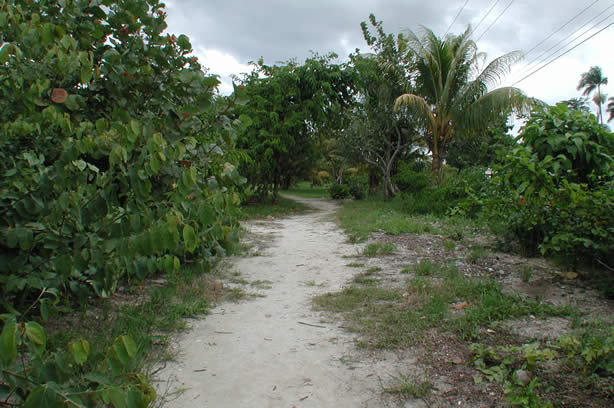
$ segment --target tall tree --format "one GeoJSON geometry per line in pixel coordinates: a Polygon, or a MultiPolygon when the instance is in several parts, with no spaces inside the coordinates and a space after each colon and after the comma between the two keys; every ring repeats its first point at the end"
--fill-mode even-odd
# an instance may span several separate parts
{"type": "Polygon", "coordinates": [[[242,164],[242,173],[246,174],[259,199],[263,201],[272,191],[274,200],[280,188],[286,188],[298,177],[308,177],[316,159],[315,145],[316,135],[325,128],[332,129],[341,126],[338,113],[340,107],[351,102],[352,98],[351,71],[330,61],[337,56],[332,54],[324,57],[316,55],[299,64],[293,61],[277,65],[270,66],[261,61],[255,66],[255,70],[244,78],[240,85],[249,99],[240,111],[251,118],[253,123],[238,139],[238,147],[246,153],[246,160],[242,164]]]}
{"type": "Polygon", "coordinates": [[[603,76],[601,67],[597,66],[593,66],[586,73],[582,73],[580,81],[577,87],[577,90],[583,90],[582,95],[587,97],[596,90],[593,100],[598,107],[598,114],[601,125],[603,125],[603,121],[602,106],[605,101],[605,96],[601,92],[601,85],[607,85],[608,81],[608,78],[603,76]]]}
{"type": "Polygon", "coordinates": [[[527,110],[530,101],[521,90],[513,87],[504,87],[488,90],[497,85],[505,73],[509,72],[510,66],[521,58],[521,52],[512,52],[497,58],[480,70],[480,65],[485,59],[485,54],[478,52],[476,44],[471,38],[472,29],[468,27],[460,36],[450,35],[443,39],[436,36],[430,29],[425,28],[422,37],[409,30],[407,43],[416,57],[415,68],[417,72],[416,81],[417,88],[415,92],[403,94],[396,99],[394,106],[395,110],[405,107],[423,120],[426,128],[425,137],[428,147],[432,154],[432,172],[437,173],[441,166],[441,158],[449,141],[462,130],[484,128],[494,118],[510,109],[517,110],[527,110]]]}
{"type": "Polygon", "coordinates": [[[412,73],[410,64],[411,58],[406,54],[410,51],[405,37],[401,35],[395,36],[384,32],[381,21],[377,21],[373,13],[369,17],[371,31],[366,21],[361,23],[364,38],[371,49],[372,53],[362,53],[358,50],[349,57],[358,75],[357,84],[361,109],[354,110],[352,123],[343,134],[346,151],[359,157],[376,171],[383,183],[382,188],[385,199],[394,196],[398,191],[392,180],[392,175],[399,159],[412,150],[419,131],[413,127],[408,117],[393,111],[393,102],[397,95],[411,90],[412,73]]]}

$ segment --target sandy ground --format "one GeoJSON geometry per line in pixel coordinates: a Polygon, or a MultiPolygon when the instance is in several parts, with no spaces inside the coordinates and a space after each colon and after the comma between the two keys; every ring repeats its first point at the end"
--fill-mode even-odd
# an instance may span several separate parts
{"type": "Polygon", "coordinates": [[[339,290],[355,271],[346,266],[351,260],[342,256],[356,254],[361,247],[346,243],[347,238],[330,219],[336,204],[326,200],[296,199],[315,207],[317,211],[284,219],[255,222],[245,225],[251,238],[262,245],[258,255],[231,259],[228,267],[241,273],[240,277],[248,281],[270,281],[269,288],[253,289],[247,286],[245,290],[256,290],[264,296],[235,303],[225,303],[219,306],[205,319],[192,321],[192,329],[177,338],[178,357],[159,373],[159,389],[184,390],[177,398],[165,405],[171,407],[385,407],[393,406],[416,407],[426,406],[422,400],[396,401],[381,391],[401,373],[406,373],[417,360],[409,354],[380,352],[376,355],[357,351],[352,336],[331,319],[312,310],[311,300],[314,295],[339,290]]]}

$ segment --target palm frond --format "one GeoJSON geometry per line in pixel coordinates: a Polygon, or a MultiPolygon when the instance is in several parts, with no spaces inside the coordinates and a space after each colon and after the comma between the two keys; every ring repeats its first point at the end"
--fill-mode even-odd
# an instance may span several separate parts
{"type": "Polygon", "coordinates": [[[481,96],[473,103],[467,106],[465,110],[457,112],[461,114],[455,118],[459,126],[463,128],[482,128],[487,127],[489,122],[502,113],[509,112],[510,108],[517,113],[526,113],[530,112],[537,102],[531,98],[527,98],[523,91],[514,87],[504,87],[496,89],[481,96]]]}
{"type": "Polygon", "coordinates": [[[435,119],[432,112],[430,107],[426,100],[421,96],[409,93],[406,93],[396,98],[394,105],[394,112],[398,111],[402,106],[406,106],[415,110],[428,124],[434,128],[436,126],[435,119]]]}

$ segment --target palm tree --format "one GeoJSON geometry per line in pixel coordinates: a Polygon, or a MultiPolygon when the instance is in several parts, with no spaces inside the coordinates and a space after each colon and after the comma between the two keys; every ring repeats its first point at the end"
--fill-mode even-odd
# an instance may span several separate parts
{"type": "Polygon", "coordinates": [[[580,82],[577,87],[577,91],[583,89],[582,96],[589,96],[592,92],[596,90],[596,94],[593,100],[598,105],[598,115],[602,126],[603,124],[602,105],[605,101],[605,97],[602,96],[600,86],[608,84],[608,78],[603,76],[601,68],[598,66],[592,66],[588,72],[582,73],[580,82]]]}
{"type": "Polygon", "coordinates": [[[472,31],[470,27],[460,36],[449,35],[444,39],[438,38],[431,30],[424,28],[424,35],[420,38],[413,31],[408,31],[408,45],[416,56],[416,93],[407,93],[396,98],[394,107],[397,111],[402,105],[414,109],[424,120],[427,128],[426,141],[432,155],[432,172],[438,172],[441,166],[441,156],[447,144],[456,134],[469,129],[485,128],[492,118],[511,109],[525,111],[532,103],[519,88],[504,87],[488,91],[492,87],[497,85],[513,64],[523,56],[520,52],[511,52],[493,60],[480,71],[480,65],[485,59],[485,54],[477,52],[477,46],[471,38],[472,31]]]}
{"type": "Polygon", "coordinates": [[[608,122],[612,121],[613,118],[614,120],[614,97],[609,97],[608,100],[608,104],[606,109],[609,114],[609,117],[608,122]]]}

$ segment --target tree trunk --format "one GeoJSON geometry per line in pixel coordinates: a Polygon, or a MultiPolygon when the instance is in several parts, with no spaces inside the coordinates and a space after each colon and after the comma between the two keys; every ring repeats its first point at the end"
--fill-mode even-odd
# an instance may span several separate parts
{"type": "Polygon", "coordinates": [[[433,152],[432,155],[432,160],[431,173],[433,177],[433,181],[435,185],[438,185],[440,181],[441,171],[441,160],[439,152],[433,152]]]}

